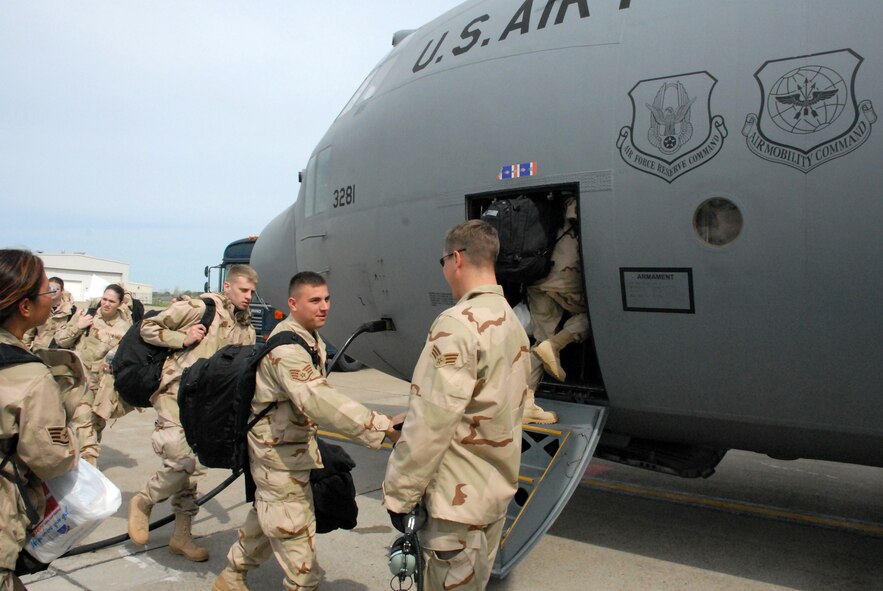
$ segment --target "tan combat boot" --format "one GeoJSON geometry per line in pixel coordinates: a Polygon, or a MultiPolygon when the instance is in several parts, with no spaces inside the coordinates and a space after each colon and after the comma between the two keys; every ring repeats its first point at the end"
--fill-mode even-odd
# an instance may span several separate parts
{"type": "Polygon", "coordinates": [[[217,577],[212,587],[212,591],[250,591],[246,581],[246,572],[237,571],[232,569],[228,566],[217,577]]]}
{"type": "Polygon", "coordinates": [[[561,366],[560,361],[560,351],[569,344],[576,340],[574,335],[566,330],[564,330],[537,345],[534,350],[535,354],[542,360],[545,371],[562,383],[566,380],[566,373],[561,366]]]}
{"type": "Polygon", "coordinates": [[[557,423],[558,417],[556,413],[552,411],[546,411],[536,404],[533,391],[529,389],[529,393],[525,403],[522,421],[523,424],[552,424],[557,423]]]}
{"type": "Polygon", "coordinates": [[[191,530],[191,526],[192,516],[187,514],[175,513],[175,528],[169,543],[169,551],[173,554],[181,555],[191,561],[200,562],[208,560],[209,554],[206,549],[196,544],[192,537],[191,530]]]}
{"type": "Polygon", "coordinates": [[[149,538],[149,520],[152,509],[154,505],[143,493],[139,492],[133,496],[129,503],[128,524],[128,533],[132,542],[138,545],[146,545],[149,538]]]}

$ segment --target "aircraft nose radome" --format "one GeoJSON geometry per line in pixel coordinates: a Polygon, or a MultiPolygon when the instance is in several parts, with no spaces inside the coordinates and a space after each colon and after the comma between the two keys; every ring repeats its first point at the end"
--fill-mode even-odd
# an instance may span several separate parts
{"type": "Polygon", "coordinates": [[[296,246],[294,207],[293,204],[272,220],[261,232],[251,255],[251,265],[258,272],[259,280],[257,292],[272,306],[281,310],[287,310],[288,284],[292,276],[298,272],[296,246]]]}

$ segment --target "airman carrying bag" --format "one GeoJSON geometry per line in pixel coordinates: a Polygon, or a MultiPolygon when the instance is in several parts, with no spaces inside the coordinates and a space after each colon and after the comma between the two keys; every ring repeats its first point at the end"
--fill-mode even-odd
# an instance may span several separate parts
{"type": "Polygon", "coordinates": [[[314,360],[315,365],[319,364],[318,354],[298,335],[291,331],[283,331],[274,335],[266,342],[253,345],[227,345],[207,359],[199,359],[184,371],[178,393],[178,400],[181,422],[188,443],[202,464],[211,468],[247,469],[247,450],[245,438],[247,432],[255,422],[276,406],[271,404],[251,425],[248,420],[255,391],[256,372],[261,359],[275,347],[288,344],[297,344],[305,348],[314,360]]]}
{"type": "MultiPolygon", "coordinates": [[[[144,341],[141,335],[142,320],[133,325],[121,339],[111,365],[116,389],[123,400],[130,405],[139,408],[151,407],[150,399],[159,388],[165,361],[174,350],[166,347],[155,346],[144,341]]],[[[200,321],[207,331],[214,318],[216,309],[214,299],[202,298],[206,309],[200,321]]]]}
{"type": "MultiPolygon", "coordinates": [[[[251,404],[255,391],[256,372],[262,358],[275,347],[287,344],[298,344],[308,351],[314,365],[318,367],[321,363],[318,352],[313,349],[298,335],[290,331],[282,331],[272,336],[266,344],[246,345],[228,345],[207,359],[200,359],[184,371],[178,393],[181,422],[187,441],[203,465],[214,468],[243,469],[246,477],[246,501],[253,501],[255,486],[249,470],[246,434],[255,424],[275,407],[275,403],[270,404],[250,421],[251,404]]],[[[317,533],[326,533],[339,528],[351,529],[356,526],[358,507],[355,501],[355,488],[350,472],[356,464],[342,447],[326,443],[320,439],[317,441],[324,468],[311,470],[310,481],[313,494],[317,533]]]]}

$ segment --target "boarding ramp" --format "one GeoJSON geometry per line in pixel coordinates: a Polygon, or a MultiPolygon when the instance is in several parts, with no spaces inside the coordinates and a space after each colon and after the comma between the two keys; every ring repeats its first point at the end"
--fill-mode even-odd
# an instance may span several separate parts
{"type": "Polygon", "coordinates": [[[524,427],[522,437],[522,455],[518,489],[508,509],[501,542],[492,573],[494,577],[505,578],[542,537],[555,522],[580,482],[594,453],[602,432],[607,415],[607,407],[599,405],[570,403],[543,399],[538,402],[544,409],[558,413],[559,423],[552,425],[528,425],[524,427]]]}

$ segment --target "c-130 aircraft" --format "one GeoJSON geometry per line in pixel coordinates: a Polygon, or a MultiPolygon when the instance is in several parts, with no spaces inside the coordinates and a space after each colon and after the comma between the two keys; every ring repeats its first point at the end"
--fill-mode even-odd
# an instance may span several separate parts
{"type": "MultiPolygon", "coordinates": [[[[586,444],[574,455],[597,456],[686,477],[709,476],[728,449],[750,450],[783,459],[810,458],[883,467],[883,167],[874,104],[883,100],[883,41],[876,25],[883,20],[883,2],[850,0],[835,4],[818,0],[634,0],[469,0],[416,30],[396,33],[392,49],[361,85],[316,148],[304,170],[297,200],[265,227],[252,254],[264,298],[284,309],[288,280],[298,269],[324,272],[335,296],[335,321],[325,329],[332,342],[342,342],[350,330],[368,320],[389,319],[396,329],[355,340],[349,354],[380,370],[408,380],[434,316],[454,303],[437,265],[445,230],[465,219],[478,217],[495,197],[578,194],[579,232],[591,338],[562,352],[567,383],[544,379],[537,396],[561,415],[560,431],[526,428],[524,450],[563,434],[546,452],[553,466],[570,426],[584,423],[586,444]]],[[[539,482],[551,474],[541,464],[532,477],[526,461],[512,519],[541,496],[539,482]]],[[[528,529],[544,532],[567,497],[558,490],[548,500],[528,529]]]]}

